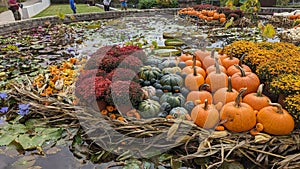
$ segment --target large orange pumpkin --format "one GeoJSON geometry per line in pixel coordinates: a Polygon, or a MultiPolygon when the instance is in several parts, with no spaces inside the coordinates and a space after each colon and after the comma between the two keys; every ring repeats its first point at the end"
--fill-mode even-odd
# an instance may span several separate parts
{"type": "Polygon", "coordinates": [[[270,134],[277,135],[286,135],[293,131],[295,123],[292,117],[286,110],[282,108],[280,104],[276,103],[270,103],[270,106],[265,107],[260,110],[257,114],[257,122],[261,123],[263,126],[263,131],[270,134]]]}
{"type": "Polygon", "coordinates": [[[218,104],[220,101],[222,104],[223,105],[227,104],[226,103],[234,101],[238,95],[238,92],[234,89],[232,88],[231,81],[231,77],[228,77],[228,87],[221,88],[216,91],[213,96],[213,102],[214,104],[218,104]]]}
{"type": "Polygon", "coordinates": [[[208,129],[216,127],[218,125],[219,121],[220,118],[219,113],[214,106],[215,105],[209,105],[207,100],[205,100],[204,104],[200,104],[194,107],[191,113],[191,118],[194,122],[197,125],[203,128],[208,129]]]}
{"type": "Polygon", "coordinates": [[[228,77],[225,73],[221,72],[217,59],[219,58],[215,58],[216,60],[216,71],[211,73],[207,75],[205,82],[210,85],[211,92],[215,93],[218,89],[222,88],[227,87],[228,83],[228,77]]]}
{"type": "MultiPolygon", "coordinates": [[[[244,71],[247,72],[252,72],[250,68],[251,67],[246,66],[248,65],[242,64],[245,56],[247,55],[245,54],[243,54],[239,61],[238,65],[243,68],[244,71]]],[[[227,75],[230,76],[231,76],[236,73],[240,72],[240,70],[235,66],[233,65],[228,68],[227,69],[227,75]]]]}
{"type": "Polygon", "coordinates": [[[193,101],[195,104],[195,101],[199,102],[199,100],[202,105],[206,99],[210,105],[211,103],[212,105],[212,100],[213,98],[211,93],[206,90],[209,86],[208,84],[203,84],[199,87],[199,91],[193,91],[189,92],[189,95],[188,93],[186,101],[193,101]]]}
{"type": "Polygon", "coordinates": [[[269,106],[270,99],[266,96],[262,94],[263,86],[263,84],[261,84],[258,88],[257,92],[256,93],[252,93],[248,94],[243,98],[243,102],[249,104],[253,109],[258,111],[263,108],[269,106]]]}
{"type": "Polygon", "coordinates": [[[241,99],[243,94],[246,90],[246,88],[242,88],[239,93],[234,102],[230,102],[224,105],[220,112],[221,118],[221,122],[225,122],[222,124],[229,130],[235,132],[242,132],[247,131],[251,129],[255,126],[256,122],[256,114],[252,107],[245,103],[241,103],[241,99]]]}
{"type": "Polygon", "coordinates": [[[242,88],[247,88],[247,90],[244,94],[244,95],[257,91],[258,86],[260,85],[260,81],[257,75],[251,72],[245,72],[240,66],[236,65],[235,65],[240,71],[239,73],[235,73],[232,77],[232,87],[237,90],[240,90],[242,88]]]}

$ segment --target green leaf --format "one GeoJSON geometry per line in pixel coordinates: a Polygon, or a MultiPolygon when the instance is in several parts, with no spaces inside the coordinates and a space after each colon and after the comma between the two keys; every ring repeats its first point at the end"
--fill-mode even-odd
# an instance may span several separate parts
{"type": "Polygon", "coordinates": [[[157,41],[152,41],[151,44],[155,47],[153,48],[158,48],[158,44],[157,41]]]}
{"type": "Polygon", "coordinates": [[[276,36],[276,31],[273,26],[274,25],[268,24],[264,27],[262,34],[263,37],[270,38],[274,38],[275,34],[276,36]]]}
{"type": "Polygon", "coordinates": [[[233,23],[234,18],[232,16],[230,20],[226,22],[225,26],[225,30],[226,29],[232,25],[233,23]]]}
{"type": "Polygon", "coordinates": [[[1,139],[0,140],[0,146],[5,146],[9,144],[14,140],[16,139],[18,135],[13,135],[9,133],[4,133],[6,134],[0,135],[1,139]]]}
{"type": "Polygon", "coordinates": [[[163,154],[159,157],[159,161],[162,162],[166,161],[172,158],[172,155],[168,154],[163,154]]]}
{"type": "Polygon", "coordinates": [[[23,134],[25,135],[21,135],[16,139],[16,143],[17,142],[24,148],[22,149],[27,149],[34,148],[34,146],[32,146],[31,141],[32,141],[28,134],[23,134]]]}

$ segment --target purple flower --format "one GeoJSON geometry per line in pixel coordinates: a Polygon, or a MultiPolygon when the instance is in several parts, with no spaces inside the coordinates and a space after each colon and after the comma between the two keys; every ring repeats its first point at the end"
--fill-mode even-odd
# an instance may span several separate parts
{"type": "Polygon", "coordinates": [[[19,111],[18,114],[22,116],[27,115],[29,112],[29,108],[30,104],[19,104],[18,107],[19,107],[19,111]]]}
{"type": "Polygon", "coordinates": [[[7,98],[7,94],[3,92],[0,93],[0,98],[2,99],[6,99],[7,98]]]}
{"type": "Polygon", "coordinates": [[[3,107],[0,109],[0,113],[6,113],[8,111],[8,107],[3,107]]]}

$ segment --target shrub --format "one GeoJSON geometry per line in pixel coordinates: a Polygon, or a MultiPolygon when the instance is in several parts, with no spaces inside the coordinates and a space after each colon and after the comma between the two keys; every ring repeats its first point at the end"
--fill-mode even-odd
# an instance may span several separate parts
{"type": "Polygon", "coordinates": [[[138,7],[141,9],[148,9],[152,8],[156,6],[156,0],[140,0],[138,4],[138,7]]]}

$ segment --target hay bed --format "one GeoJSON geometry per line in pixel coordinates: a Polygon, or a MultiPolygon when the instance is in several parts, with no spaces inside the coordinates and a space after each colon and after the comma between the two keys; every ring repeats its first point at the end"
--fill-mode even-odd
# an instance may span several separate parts
{"type": "Polygon", "coordinates": [[[259,140],[248,133],[231,133],[226,131],[216,132],[203,129],[198,127],[189,121],[172,119],[154,118],[153,119],[141,120],[128,119],[124,122],[110,119],[106,117],[101,117],[100,113],[94,111],[64,103],[54,98],[49,98],[39,97],[37,93],[34,89],[23,84],[13,84],[12,90],[10,94],[14,99],[21,103],[30,103],[31,107],[30,118],[38,117],[46,120],[48,125],[52,126],[75,127],[80,127],[83,119],[88,128],[85,131],[85,141],[91,144],[97,144],[98,148],[111,149],[113,153],[120,154],[116,157],[120,160],[136,156],[143,157],[147,157],[153,148],[176,155],[177,160],[188,161],[191,165],[193,159],[200,158],[209,158],[210,162],[208,168],[215,168],[221,165],[225,161],[239,161],[246,159],[254,164],[255,168],[300,168],[300,129],[294,130],[293,133],[287,136],[273,136],[267,141],[260,143],[254,143],[259,140]],[[128,152],[129,146],[135,146],[137,151],[128,152]],[[140,139],[137,143],[136,138],[140,139]],[[99,114],[95,116],[93,113],[99,114]],[[156,138],[154,139],[146,139],[148,138],[156,138]]]}

